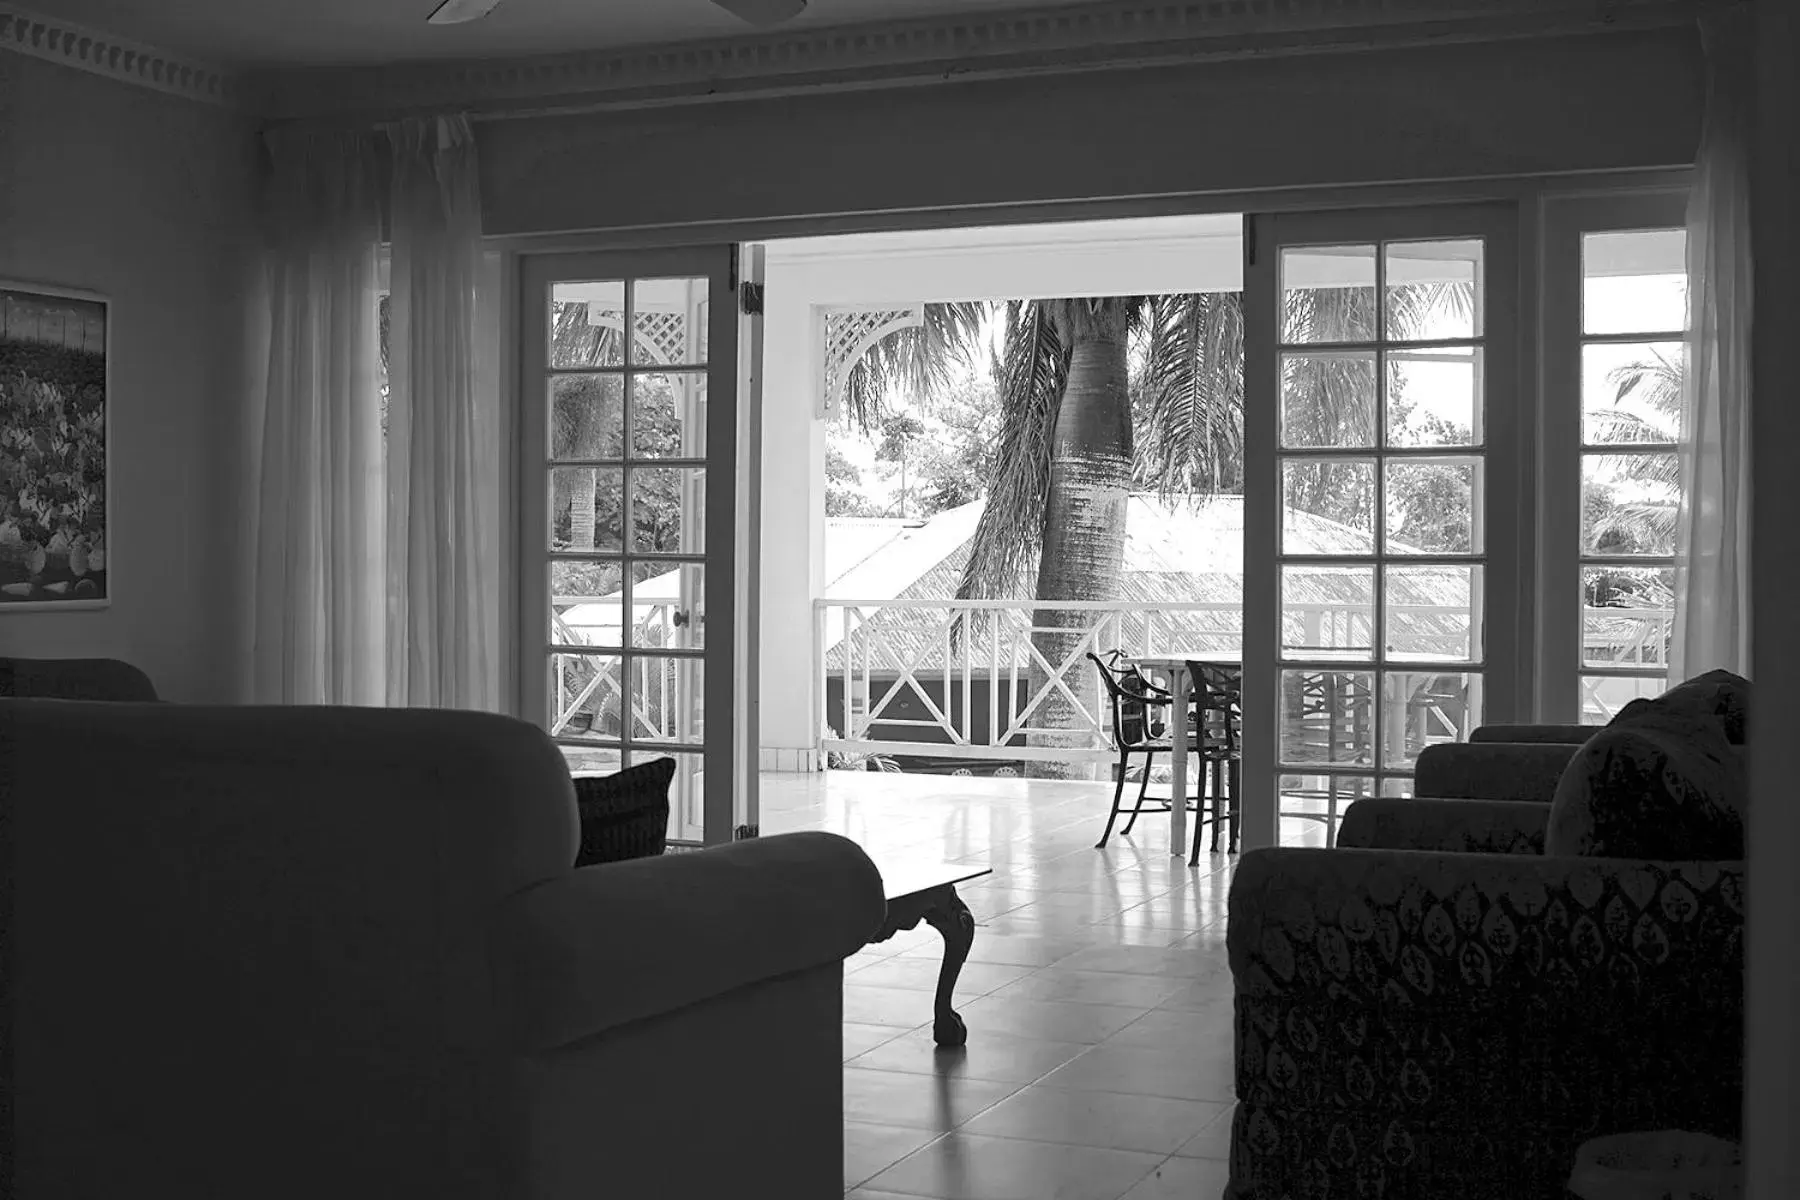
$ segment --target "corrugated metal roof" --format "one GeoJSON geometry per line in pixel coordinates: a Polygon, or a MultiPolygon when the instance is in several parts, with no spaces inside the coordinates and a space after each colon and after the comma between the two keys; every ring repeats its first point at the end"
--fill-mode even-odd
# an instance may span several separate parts
{"type": "MultiPolygon", "coordinates": [[[[1122,613],[1117,619],[1116,644],[1131,648],[1235,655],[1241,642],[1243,500],[1235,495],[1166,502],[1154,494],[1133,494],[1128,502],[1125,555],[1116,600],[1149,605],[1195,602],[1221,605],[1221,611],[1122,613]]],[[[954,597],[982,504],[977,502],[947,511],[870,556],[827,589],[828,600],[947,599],[954,597]]],[[[1407,614],[1393,632],[1418,657],[1462,656],[1468,641],[1468,574],[1462,568],[1422,567],[1413,569],[1389,590],[1393,605],[1438,607],[1442,612],[1407,614]]],[[[950,610],[884,608],[877,619],[883,645],[865,644],[853,633],[856,654],[870,651],[872,669],[894,669],[881,649],[921,669],[942,671],[947,662],[962,662],[961,642],[953,652],[943,627],[950,610]]],[[[1367,551],[1367,534],[1311,514],[1295,514],[1285,536],[1288,548],[1299,553],[1344,555],[1367,551]]],[[[1349,574],[1312,571],[1289,576],[1285,590],[1288,602],[1353,608],[1369,605],[1369,591],[1349,574]]],[[[1026,663],[1027,612],[1001,620],[1001,663],[1026,663]]],[[[985,666],[994,663],[994,618],[985,616],[967,622],[972,661],[985,666]]],[[[829,666],[843,668],[842,624],[831,620],[825,633],[829,666]]],[[[1303,616],[1288,613],[1284,634],[1292,645],[1309,643],[1303,616]]],[[[837,531],[827,522],[827,546],[837,531]]]]}

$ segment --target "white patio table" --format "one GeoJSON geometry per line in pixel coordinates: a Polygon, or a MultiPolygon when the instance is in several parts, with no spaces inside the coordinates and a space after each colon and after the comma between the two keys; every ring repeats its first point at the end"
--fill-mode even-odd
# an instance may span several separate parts
{"type": "Polygon", "coordinates": [[[1171,694],[1171,854],[1182,857],[1187,855],[1187,811],[1188,723],[1186,718],[1191,688],[1188,667],[1190,661],[1206,663],[1239,664],[1240,656],[1204,651],[1186,655],[1126,655],[1124,659],[1145,675],[1158,674],[1166,676],[1171,694]]]}

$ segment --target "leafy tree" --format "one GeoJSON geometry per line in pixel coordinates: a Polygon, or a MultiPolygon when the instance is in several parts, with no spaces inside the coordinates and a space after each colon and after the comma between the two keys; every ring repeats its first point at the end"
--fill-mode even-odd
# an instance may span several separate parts
{"type": "Polygon", "coordinates": [[[898,498],[899,517],[907,516],[907,464],[910,448],[915,439],[925,432],[925,427],[916,417],[902,413],[887,417],[882,423],[880,440],[876,450],[876,460],[897,463],[900,479],[898,498]]]}
{"type": "Polygon", "coordinates": [[[880,509],[868,500],[862,490],[862,472],[837,445],[828,440],[825,455],[826,492],[825,509],[827,517],[863,517],[880,515],[880,509]]]}
{"type": "Polygon", "coordinates": [[[928,516],[978,500],[984,495],[993,466],[999,426],[999,408],[992,380],[970,372],[962,375],[948,392],[940,396],[925,419],[928,435],[914,449],[923,515],[928,516]]]}

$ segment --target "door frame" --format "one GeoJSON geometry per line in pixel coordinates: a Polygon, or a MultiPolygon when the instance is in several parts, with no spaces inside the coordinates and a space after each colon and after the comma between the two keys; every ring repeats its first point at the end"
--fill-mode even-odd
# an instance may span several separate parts
{"type": "MultiPolygon", "coordinates": [[[[1481,550],[1466,561],[1482,566],[1481,611],[1480,654],[1470,665],[1444,663],[1445,672],[1482,676],[1482,719],[1518,720],[1527,709],[1528,681],[1519,679],[1520,643],[1528,634],[1531,616],[1514,585],[1530,544],[1517,501],[1530,487],[1520,451],[1530,424],[1520,389],[1520,312],[1519,207],[1511,201],[1246,214],[1244,292],[1245,430],[1244,572],[1242,837],[1245,850],[1279,845],[1280,672],[1283,668],[1280,580],[1281,552],[1279,269],[1282,247],[1479,238],[1484,242],[1482,437],[1483,482],[1479,510],[1471,515],[1482,530],[1481,550]]],[[[1387,660],[1385,646],[1383,505],[1378,502],[1371,563],[1375,568],[1370,659],[1343,661],[1337,669],[1375,673],[1378,687],[1370,702],[1377,712],[1384,703],[1379,682],[1387,660]]],[[[1383,775],[1378,715],[1371,779],[1383,775]]],[[[1375,460],[1379,499],[1382,451],[1355,454],[1375,460]]]]}
{"type": "Polygon", "coordinates": [[[547,693],[539,659],[547,646],[549,550],[544,547],[549,515],[547,412],[541,400],[547,348],[546,315],[533,300],[555,281],[703,277],[708,279],[704,544],[706,634],[703,651],[702,720],[712,713],[699,754],[702,766],[701,845],[732,841],[737,803],[735,791],[741,734],[735,696],[738,688],[737,653],[738,376],[740,367],[735,244],[644,249],[592,249],[520,254],[516,269],[516,437],[514,502],[516,547],[516,713],[546,729],[548,725],[547,693]]]}
{"type": "MultiPolygon", "coordinates": [[[[519,319],[524,264],[537,255],[675,249],[760,242],[780,238],[1218,213],[1275,215],[1323,210],[1405,208],[1451,204],[1509,203],[1517,206],[1517,237],[1522,280],[1529,280],[1541,259],[1542,205],[1553,200],[1620,197],[1690,187],[1695,175],[1691,165],[1637,170],[1228,191],[1100,198],[1071,202],[1023,202],[940,208],[771,217],[680,225],[611,227],[500,235],[484,239],[484,247],[502,258],[503,310],[519,319]]],[[[512,540],[525,532],[516,510],[524,501],[519,471],[525,442],[521,427],[519,330],[509,321],[513,336],[501,340],[507,447],[503,477],[502,551],[508,568],[517,574],[529,542],[512,540]]],[[[1513,670],[1530,701],[1517,719],[1542,719],[1543,686],[1536,673],[1542,659],[1535,641],[1521,643],[1513,670]]],[[[515,632],[502,649],[502,677],[512,685],[505,694],[518,706],[532,683],[525,648],[515,632]]],[[[1537,363],[1537,291],[1521,288],[1519,340],[1521,366],[1537,363]]],[[[1539,472],[1534,445],[1525,444],[1520,455],[1522,522],[1535,532],[1539,520],[1534,481],[1539,472]]],[[[1522,620],[1536,621],[1540,593],[1535,562],[1523,564],[1516,604],[1522,620]]],[[[513,587],[502,591],[504,629],[520,631],[525,611],[513,587]]],[[[1521,402],[1539,411],[1539,371],[1522,370],[1517,381],[1521,402]]],[[[736,464],[744,487],[760,496],[762,477],[760,456],[736,464]]],[[[745,745],[745,770],[753,772],[759,763],[755,745],[745,745]]],[[[757,696],[755,680],[746,680],[748,698],[757,696]]]]}

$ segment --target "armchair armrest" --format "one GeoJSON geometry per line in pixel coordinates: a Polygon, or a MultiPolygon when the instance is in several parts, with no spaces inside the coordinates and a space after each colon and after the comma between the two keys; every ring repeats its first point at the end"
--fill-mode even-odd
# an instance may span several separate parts
{"type": "Polygon", "coordinates": [[[1550,805],[1535,802],[1420,798],[1370,798],[1355,801],[1346,811],[1336,839],[1336,847],[1473,853],[1542,854],[1550,805]]]}
{"type": "Polygon", "coordinates": [[[1418,797],[1550,802],[1563,771],[1579,749],[1578,743],[1482,743],[1446,743],[1427,747],[1417,759],[1413,789],[1418,797]]]}
{"type": "Polygon", "coordinates": [[[1248,852],[1239,863],[1231,888],[1228,949],[1235,990],[1236,1096],[1230,1196],[1355,1195],[1368,1159],[1382,1162],[1389,1195],[1488,1198],[1557,1195],[1568,1176],[1577,1146],[1596,1130],[1681,1128],[1736,1139],[1742,1123],[1743,864],[1292,847],[1248,852]]]}
{"type": "Polygon", "coordinates": [[[517,894],[504,904],[490,935],[494,1033],[518,1052],[542,1052],[629,1023],[719,996],[749,984],[843,960],[879,931],[887,911],[880,873],[858,845],[832,833],[804,832],[756,839],[689,854],[668,855],[587,867],[517,894]]]}
{"type": "Polygon", "coordinates": [[[1604,726],[1573,724],[1532,724],[1510,725],[1497,724],[1479,726],[1469,736],[1469,743],[1493,742],[1524,743],[1582,744],[1604,726]]]}

